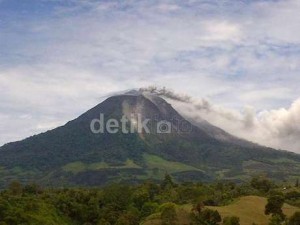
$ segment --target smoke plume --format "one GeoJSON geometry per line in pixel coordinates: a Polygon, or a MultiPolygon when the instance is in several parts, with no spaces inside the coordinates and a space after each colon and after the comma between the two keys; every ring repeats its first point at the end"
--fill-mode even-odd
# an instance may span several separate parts
{"type": "Polygon", "coordinates": [[[300,153],[300,98],[293,102],[289,108],[283,108],[270,110],[266,110],[258,112],[252,107],[248,106],[244,107],[241,111],[235,109],[231,109],[218,105],[217,105],[206,99],[196,99],[184,94],[180,94],[165,88],[153,87],[143,88],[139,90],[156,94],[166,99],[177,110],[184,116],[200,122],[201,121],[206,120],[210,123],[238,137],[263,145],[279,149],[289,150],[300,153]]]}

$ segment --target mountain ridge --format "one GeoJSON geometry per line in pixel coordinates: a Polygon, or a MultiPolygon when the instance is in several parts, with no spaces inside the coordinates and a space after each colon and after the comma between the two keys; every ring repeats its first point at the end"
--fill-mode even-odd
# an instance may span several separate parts
{"type": "Polygon", "coordinates": [[[234,137],[223,130],[208,123],[197,124],[185,119],[164,99],[154,94],[137,92],[131,92],[110,97],[73,120],[55,129],[28,138],[21,141],[10,143],[0,147],[0,177],[4,180],[3,185],[13,179],[20,179],[26,182],[43,180],[47,185],[90,185],[86,180],[97,180],[92,185],[99,185],[114,181],[137,182],[147,179],[160,179],[163,173],[168,172],[175,176],[178,180],[205,181],[212,179],[226,179],[241,180],[256,173],[266,173],[270,176],[281,178],[297,176],[300,172],[300,155],[284,151],[280,151],[265,147],[234,137]],[[95,134],[90,131],[91,121],[98,118],[101,113],[105,115],[105,123],[110,119],[120,120],[125,115],[130,120],[128,127],[136,122],[136,115],[140,115],[142,119],[155,118],[150,134],[144,131],[140,133],[136,132],[125,134],[121,132],[114,134],[107,133],[95,134]],[[159,131],[157,127],[160,121],[166,121],[172,123],[170,133],[156,133],[159,131]],[[193,129],[183,132],[178,122],[182,121],[193,129]],[[169,165],[169,171],[165,171],[163,164],[180,166],[182,170],[172,169],[169,165]],[[221,134],[228,140],[221,140],[215,137],[221,134]],[[64,168],[71,168],[75,165],[74,173],[64,168]],[[191,171],[187,169],[192,167],[196,169],[191,171]],[[291,165],[286,165],[288,160],[291,165]],[[160,161],[160,164],[153,161],[160,161]]]}

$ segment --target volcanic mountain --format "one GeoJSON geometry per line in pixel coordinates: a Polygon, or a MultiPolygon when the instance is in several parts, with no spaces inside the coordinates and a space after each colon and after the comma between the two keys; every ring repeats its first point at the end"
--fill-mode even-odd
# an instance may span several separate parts
{"type": "Polygon", "coordinates": [[[260,146],[233,136],[205,121],[201,123],[186,120],[165,100],[157,95],[145,92],[133,91],[127,93],[110,97],[101,103],[75,119],[62,126],[44,133],[30,137],[24,140],[4,145],[0,149],[0,170],[1,186],[5,185],[12,180],[17,179],[23,182],[37,182],[50,186],[77,186],[82,185],[89,186],[100,185],[112,182],[140,182],[146,179],[159,180],[167,173],[171,174],[177,181],[208,181],[214,179],[220,179],[243,180],[253,175],[263,173],[273,178],[287,179],[299,176],[300,172],[300,155],[260,146]],[[140,126],[142,121],[145,121],[144,126],[140,126]]]}

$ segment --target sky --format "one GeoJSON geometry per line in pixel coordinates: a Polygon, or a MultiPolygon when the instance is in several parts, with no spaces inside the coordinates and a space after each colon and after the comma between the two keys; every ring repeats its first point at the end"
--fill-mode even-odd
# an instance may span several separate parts
{"type": "Polygon", "coordinates": [[[49,130],[75,118],[113,93],[129,89],[152,86],[165,87],[178,95],[191,96],[190,102],[171,100],[174,107],[184,114],[201,117],[233,134],[246,139],[279,149],[284,149],[300,153],[300,21],[300,0],[191,0],[181,1],[155,0],[149,1],[139,0],[109,1],[97,0],[0,0],[0,145],[49,130]]]}

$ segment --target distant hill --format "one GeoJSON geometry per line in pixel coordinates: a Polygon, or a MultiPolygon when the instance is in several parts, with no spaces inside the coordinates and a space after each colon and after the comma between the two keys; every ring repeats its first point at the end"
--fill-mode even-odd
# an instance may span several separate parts
{"type": "Polygon", "coordinates": [[[263,173],[270,177],[277,179],[286,179],[299,177],[300,171],[300,155],[284,151],[280,151],[260,146],[233,136],[207,122],[199,123],[185,120],[168,102],[154,94],[133,91],[125,94],[110,97],[84,114],[62,126],[50,131],[30,137],[24,140],[4,145],[0,149],[0,177],[2,181],[1,186],[14,179],[18,179],[25,182],[37,181],[45,185],[59,186],[70,185],[76,186],[81,185],[89,186],[100,185],[115,181],[135,183],[147,179],[160,180],[166,173],[170,173],[179,181],[209,181],[213,179],[222,179],[241,180],[258,173],[263,173]],[[129,120],[124,128],[128,133],[121,132],[121,130],[114,134],[107,132],[95,134],[91,130],[90,126],[92,121],[100,117],[100,113],[104,115],[104,124],[110,119],[121,120],[124,115],[129,120]],[[151,119],[150,133],[143,129],[140,133],[136,126],[140,115],[140,120],[151,119]],[[129,132],[131,128],[133,132],[129,132]]]}

